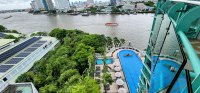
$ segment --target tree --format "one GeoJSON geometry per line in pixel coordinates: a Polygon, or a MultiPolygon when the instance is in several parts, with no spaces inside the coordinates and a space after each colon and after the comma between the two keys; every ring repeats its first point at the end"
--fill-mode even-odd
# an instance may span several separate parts
{"type": "Polygon", "coordinates": [[[53,29],[49,34],[50,36],[58,38],[60,40],[62,40],[65,36],[66,38],[66,30],[57,28],[55,29],[53,29]]]}
{"type": "Polygon", "coordinates": [[[8,28],[3,27],[5,26],[0,25],[0,32],[6,32],[4,31],[8,28]]]}
{"type": "Polygon", "coordinates": [[[51,76],[55,79],[56,79],[60,76],[61,72],[61,69],[60,69],[62,66],[60,62],[56,61],[55,62],[47,64],[46,74],[47,73],[49,73],[47,74],[51,76]]]}
{"type": "Polygon", "coordinates": [[[92,55],[90,54],[95,54],[94,51],[94,49],[92,47],[84,45],[85,44],[80,43],[77,47],[73,55],[73,60],[77,62],[77,68],[81,74],[83,73],[85,69],[89,67],[88,62],[88,56],[92,55]]]}
{"type": "Polygon", "coordinates": [[[97,48],[101,47],[105,47],[106,43],[106,39],[104,35],[101,35],[93,34],[91,35],[86,35],[82,38],[81,42],[86,45],[93,47],[95,47],[93,48],[97,51],[96,52],[100,53],[103,51],[97,48]]]}
{"type": "Polygon", "coordinates": [[[111,84],[113,81],[110,73],[104,73],[102,77],[104,81],[107,81],[105,82],[111,84]]]}
{"type": "Polygon", "coordinates": [[[125,44],[125,39],[120,39],[120,43],[123,44],[125,44]]]}
{"type": "Polygon", "coordinates": [[[114,47],[113,46],[113,41],[111,37],[106,37],[106,43],[108,48],[114,47]]]}
{"type": "Polygon", "coordinates": [[[66,71],[61,74],[58,80],[59,80],[60,83],[65,83],[71,76],[79,74],[79,72],[75,69],[70,69],[66,71]]]}
{"type": "Polygon", "coordinates": [[[65,82],[65,85],[69,87],[70,86],[77,84],[79,82],[80,76],[79,74],[75,74],[77,75],[73,75],[68,79],[69,80],[65,82]]]}
{"type": "Polygon", "coordinates": [[[89,34],[79,30],[70,30],[60,29],[58,28],[53,30],[48,34],[62,40],[63,43],[58,45],[55,49],[51,51],[41,59],[41,60],[34,64],[34,66],[25,74],[29,76],[24,76],[16,80],[20,81],[18,82],[25,81],[32,81],[33,83],[36,87],[42,93],[56,93],[54,92],[63,93],[80,93],[78,92],[84,93],[84,91],[87,93],[99,93],[100,91],[99,85],[96,82],[93,78],[88,76],[93,76],[95,61],[95,52],[100,51],[104,52],[105,51],[106,43],[106,39],[104,35],[89,35],[89,34]],[[28,73],[33,73],[29,75],[28,73]],[[82,73],[85,72],[87,73],[82,73]]]}
{"type": "Polygon", "coordinates": [[[16,34],[20,33],[16,30],[11,30],[11,33],[18,33],[16,34]]]}
{"type": "Polygon", "coordinates": [[[14,42],[18,42],[20,38],[18,38],[12,35],[7,35],[3,38],[6,39],[15,39],[14,42]]]}
{"type": "Polygon", "coordinates": [[[120,11],[118,8],[114,7],[112,7],[112,11],[110,12],[115,13],[121,12],[120,11]]]}
{"type": "Polygon", "coordinates": [[[35,33],[32,33],[31,36],[47,36],[48,35],[47,32],[39,32],[35,33]]]}
{"type": "Polygon", "coordinates": [[[34,77],[34,73],[30,72],[26,72],[28,73],[25,73],[19,76],[16,80],[17,83],[22,82],[33,82],[34,77]]]}
{"type": "Polygon", "coordinates": [[[100,93],[100,88],[96,81],[92,78],[90,77],[86,77],[84,78],[79,80],[79,82],[75,85],[73,86],[68,89],[68,93],[100,93]]]}
{"type": "Polygon", "coordinates": [[[113,81],[111,75],[112,74],[105,72],[107,73],[103,73],[102,80],[103,78],[103,84],[105,92],[107,93],[106,87],[107,83],[111,84],[113,81]]]}
{"type": "Polygon", "coordinates": [[[120,43],[119,39],[116,37],[114,37],[113,40],[115,47],[118,47],[120,43]]]}
{"type": "Polygon", "coordinates": [[[45,86],[40,88],[39,91],[41,93],[56,93],[58,88],[57,88],[56,84],[47,84],[49,85],[45,85],[45,86]]]}
{"type": "Polygon", "coordinates": [[[147,5],[145,6],[155,7],[154,2],[150,1],[147,2],[143,4],[147,5]]]}

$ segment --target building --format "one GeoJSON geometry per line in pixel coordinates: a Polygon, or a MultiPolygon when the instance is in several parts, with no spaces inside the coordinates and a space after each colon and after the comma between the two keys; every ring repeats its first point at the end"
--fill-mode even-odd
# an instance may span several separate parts
{"type": "Polygon", "coordinates": [[[43,3],[44,8],[46,11],[53,10],[54,10],[54,6],[52,0],[42,0],[42,5],[43,3]]]}
{"type": "Polygon", "coordinates": [[[94,4],[94,0],[87,0],[87,4],[89,5],[93,5],[94,4]]]}
{"type": "MultiPolygon", "coordinates": [[[[59,41],[56,38],[47,36],[42,36],[44,37],[29,37],[20,41],[20,42],[13,44],[12,41],[13,40],[7,41],[4,40],[5,44],[0,46],[8,46],[1,51],[0,49],[0,93],[2,93],[2,91],[6,91],[6,88],[10,88],[9,87],[11,83],[11,87],[14,84],[16,84],[15,81],[17,78],[17,77],[26,72],[32,67],[34,63],[41,59],[42,57],[56,46],[59,41]]],[[[32,93],[30,92],[4,92],[7,93],[32,93]]],[[[31,92],[33,93],[37,93],[37,91],[35,92],[31,92]]],[[[25,84],[20,84],[20,86],[23,85],[25,84]]],[[[34,89],[33,87],[32,89],[34,89]]],[[[20,90],[20,87],[19,88],[20,90]]]]}
{"type": "Polygon", "coordinates": [[[61,10],[69,10],[70,8],[70,4],[69,0],[55,0],[56,9],[61,10]]]}
{"type": "Polygon", "coordinates": [[[38,6],[36,7],[40,10],[44,10],[44,7],[41,0],[34,0],[36,5],[38,6]]]}
{"type": "Polygon", "coordinates": [[[147,6],[143,3],[137,3],[136,7],[135,5],[137,11],[142,11],[147,9],[147,6]]]}
{"type": "Polygon", "coordinates": [[[41,0],[33,0],[32,2],[31,0],[31,4],[30,2],[31,8],[35,11],[45,10],[44,9],[44,8],[43,4],[41,0]]]}
{"type": "Polygon", "coordinates": [[[26,83],[20,83],[10,84],[0,93],[39,93],[35,87],[32,82],[28,82],[26,83]]]}
{"type": "Polygon", "coordinates": [[[145,61],[141,64],[144,64],[143,69],[140,70],[142,74],[138,77],[140,80],[138,85],[137,92],[140,93],[200,93],[200,82],[199,84],[200,76],[200,72],[199,74],[200,68],[200,29],[199,30],[200,22],[200,1],[176,0],[170,1],[172,0],[158,0],[157,9],[158,7],[156,14],[155,14],[148,45],[145,55],[145,61]]]}
{"type": "Polygon", "coordinates": [[[116,0],[116,4],[118,5],[122,5],[123,0],[116,0]]]}
{"type": "Polygon", "coordinates": [[[31,4],[31,8],[35,11],[39,11],[39,9],[35,1],[31,1],[30,6],[31,4]]]}
{"type": "Polygon", "coordinates": [[[6,36],[7,35],[1,32],[0,33],[0,38],[2,38],[6,36]]]}
{"type": "Polygon", "coordinates": [[[3,51],[3,49],[10,46],[14,44],[14,39],[0,39],[0,43],[1,41],[0,46],[0,51],[3,51]]]}
{"type": "Polygon", "coordinates": [[[110,0],[110,5],[112,6],[116,6],[116,0],[110,0]]]}

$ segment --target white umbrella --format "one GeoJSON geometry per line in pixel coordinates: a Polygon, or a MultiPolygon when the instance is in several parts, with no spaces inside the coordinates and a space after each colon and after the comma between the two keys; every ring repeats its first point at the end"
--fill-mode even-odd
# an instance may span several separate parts
{"type": "Polygon", "coordinates": [[[120,67],[115,67],[114,70],[116,71],[120,71],[120,67]]]}
{"type": "Polygon", "coordinates": [[[113,65],[115,66],[119,66],[120,65],[119,62],[114,62],[113,65]]]}
{"type": "Polygon", "coordinates": [[[120,72],[116,72],[115,75],[117,77],[121,77],[121,73],[120,72]]]}
{"type": "Polygon", "coordinates": [[[125,82],[121,79],[117,79],[116,82],[117,85],[123,85],[124,83],[125,82]]]}
{"type": "Polygon", "coordinates": [[[121,93],[127,93],[126,89],[124,88],[119,88],[118,92],[121,93]]]}

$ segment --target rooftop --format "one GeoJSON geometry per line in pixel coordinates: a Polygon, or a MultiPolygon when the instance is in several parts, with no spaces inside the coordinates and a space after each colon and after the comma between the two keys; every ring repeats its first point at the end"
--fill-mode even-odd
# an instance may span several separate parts
{"type": "Polygon", "coordinates": [[[3,52],[0,53],[0,91],[6,87],[5,85],[9,83],[15,83],[15,80],[18,76],[27,71],[32,67],[34,63],[40,59],[58,43],[58,41],[56,38],[50,37],[30,37],[18,43],[13,45],[7,49],[3,52]]]}
{"type": "Polygon", "coordinates": [[[31,82],[27,82],[29,83],[21,83],[11,84],[6,87],[3,91],[2,93],[38,93],[38,92],[34,86],[31,82]]]}
{"type": "Polygon", "coordinates": [[[0,46],[0,47],[4,45],[14,41],[16,39],[0,39],[0,43],[1,41],[0,46]]]}

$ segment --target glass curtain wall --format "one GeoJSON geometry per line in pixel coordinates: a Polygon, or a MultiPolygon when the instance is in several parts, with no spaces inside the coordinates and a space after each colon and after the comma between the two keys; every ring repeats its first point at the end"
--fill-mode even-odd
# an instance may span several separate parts
{"type": "MultiPolygon", "coordinates": [[[[161,25],[157,24],[156,25],[154,31],[155,29],[155,31],[151,39],[151,54],[153,64],[152,62],[151,66],[151,82],[150,87],[151,85],[149,92],[151,93],[163,91],[167,89],[171,83],[177,73],[178,70],[183,61],[183,57],[184,58],[180,48],[179,43],[174,27],[167,14],[163,14],[165,15],[160,15],[160,17],[162,21],[160,21],[161,25]]],[[[185,86],[186,82],[184,73],[180,73],[182,74],[179,76],[181,84],[176,84],[172,87],[177,90],[175,91],[182,91],[180,90],[182,89],[178,90],[178,88],[185,86]]]]}

